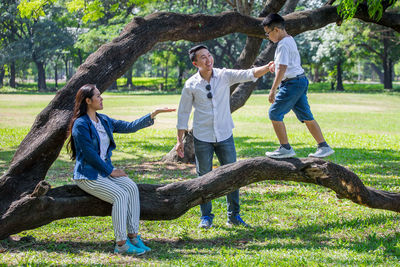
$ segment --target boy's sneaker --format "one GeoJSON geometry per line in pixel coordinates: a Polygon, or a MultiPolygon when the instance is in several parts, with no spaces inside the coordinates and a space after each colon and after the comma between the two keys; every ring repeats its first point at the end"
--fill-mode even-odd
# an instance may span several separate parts
{"type": "Polygon", "coordinates": [[[244,222],[240,216],[241,215],[237,215],[235,216],[229,217],[227,222],[227,226],[238,226],[251,227],[250,225],[244,222]]]}
{"type": "Polygon", "coordinates": [[[329,147],[321,147],[317,148],[316,152],[315,153],[311,153],[307,156],[312,157],[323,158],[333,154],[334,152],[334,151],[331,147],[327,146],[329,147]]]}
{"type": "Polygon", "coordinates": [[[290,158],[295,156],[296,154],[291,146],[290,150],[285,148],[281,146],[279,148],[272,152],[267,152],[264,154],[268,157],[273,158],[290,158]]]}
{"type": "Polygon", "coordinates": [[[212,227],[213,225],[212,223],[213,219],[209,216],[203,216],[202,215],[201,220],[198,226],[200,228],[202,228],[207,229],[212,227]]]}
{"type": "Polygon", "coordinates": [[[144,244],[142,240],[141,239],[140,235],[137,235],[136,237],[132,239],[128,237],[127,242],[128,242],[134,245],[134,246],[144,250],[146,252],[152,251],[151,250],[151,248],[150,248],[145,245],[144,244]]]}
{"type": "Polygon", "coordinates": [[[114,253],[123,254],[127,254],[138,255],[136,256],[141,255],[145,253],[145,250],[141,248],[137,247],[133,245],[127,240],[127,241],[124,245],[120,246],[117,243],[115,246],[114,253]]]}

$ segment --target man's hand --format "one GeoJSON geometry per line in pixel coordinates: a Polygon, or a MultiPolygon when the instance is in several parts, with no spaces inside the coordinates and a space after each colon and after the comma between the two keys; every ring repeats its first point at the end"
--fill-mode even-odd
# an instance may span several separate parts
{"type": "Polygon", "coordinates": [[[275,65],[274,61],[270,61],[267,65],[269,69],[270,72],[273,73],[275,72],[275,65]]]}
{"type": "Polygon", "coordinates": [[[176,146],[175,147],[177,153],[180,158],[183,158],[184,156],[184,146],[183,142],[177,142],[176,146]]]}
{"type": "Polygon", "coordinates": [[[123,170],[119,169],[114,169],[110,175],[111,177],[115,178],[127,176],[127,175],[123,170]]]}
{"type": "Polygon", "coordinates": [[[269,94],[268,99],[271,104],[275,102],[276,90],[271,89],[269,94]]]}

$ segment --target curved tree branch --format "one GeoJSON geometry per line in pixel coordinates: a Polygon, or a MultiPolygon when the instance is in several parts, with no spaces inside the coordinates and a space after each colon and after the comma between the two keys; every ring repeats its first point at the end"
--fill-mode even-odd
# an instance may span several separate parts
{"type": "Polygon", "coordinates": [[[370,22],[390,28],[391,28],[397,32],[400,32],[400,14],[386,11],[387,12],[383,12],[381,19],[377,21],[369,17],[368,10],[363,6],[362,5],[356,13],[354,17],[362,20],[366,22],[370,22]]]}
{"type": "MultiPolygon", "coordinates": [[[[301,182],[321,185],[334,191],[339,198],[346,198],[357,204],[366,206],[371,208],[382,209],[400,212],[400,193],[391,193],[364,186],[361,180],[351,171],[339,165],[319,159],[312,158],[276,160],[265,157],[257,157],[222,166],[199,178],[163,185],[140,184],[141,220],[171,220],[179,217],[185,213],[191,208],[227,194],[241,187],[257,182],[267,180],[277,180],[301,182]]],[[[71,217],[88,216],[109,216],[111,212],[111,205],[87,194],[74,185],[68,185],[53,189],[47,192],[44,188],[42,193],[31,194],[14,203],[0,219],[0,240],[10,235],[21,231],[38,227],[54,220],[71,217]],[[35,209],[35,213],[30,212],[35,209]]],[[[46,188],[46,184],[37,186],[46,188]]],[[[38,189],[34,191],[42,191],[38,189]]]]}

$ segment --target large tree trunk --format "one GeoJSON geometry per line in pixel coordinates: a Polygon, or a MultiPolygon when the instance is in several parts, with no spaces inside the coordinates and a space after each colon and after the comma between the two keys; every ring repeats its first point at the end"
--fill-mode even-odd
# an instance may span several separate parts
{"type": "Polygon", "coordinates": [[[370,63],[370,65],[373,71],[378,75],[379,79],[382,84],[384,83],[384,75],[380,68],[376,65],[374,63],[370,63]]]}
{"type": "Polygon", "coordinates": [[[9,65],[10,78],[9,79],[9,86],[13,88],[16,88],[16,75],[15,62],[11,62],[9,65]]]}
{"type": "Polygon", "coordinates": [[[384,89],[393,89],[392,82],[391,63],[389,55],[389,42],[388,38],[386,38],[387,33],[383,33],[383,56],[382,60],[384,73],[383,74],[384,79],[383,83],[384,85],[384,89]]]}
{"type": "Polygon", "coordinates": [[[184,67],[182,64],[179,64],[178,67],[178,79],[177,84],[178,88],[181,88],[183,84],[183,76],[185,68],[184,67]]]}
{"type": "MultiPolygon", "coordinates": [[[[320,185],[328,188],[336,192],[338,198],[347,198],[357,204],[378,209],[383,209],[400,212],[400,193],[391,193],[364,186],[360,179],[348,169],[336,164],[313,158],[276,160],[265,157],[259,157],[240,161],[235,163],[222,166],[205,175],[200,178],[164,185],[139,184],[141,217],[142,220],[171,220],[179,217],[191,208],[227,194],[241,187],[264,180],[279,180],[309,183],[320,185]]],[[[69,217],[88,216],[109,216],[111,212],[111,205],[82,191],[75,185],[68,185],[49,190],[49,186],[46,182],[42,181],[32,194],[25,195],[12,206],[0,219],[0,240],[23,230],[32,229],[43,225],[55,220],[69,217]]]]}
{"type": "Polygon", "coordinates": [[[58,89],[58,73],[57,60],[54,66],[54,76],[55,84],[55,88],[58,89]]]}
{"type": "Polygon", "coordinates": [[[3,87],[4,83],[5,70],[4,66],[0,66],[0,87],[3,87]]]}
{"type": "Polygon", "coordinates": [[[184,145],[184,155],[186,155],[182,158],[178,156],[175,150],[175,148],[171,148],[173,149],[161,159],[164,161],[167,162],[175,162],[190,163],[194,163],[195,161],[193,133],[191,129],[190,131],[186,131],[183,139],[184,145]]]}
{"type": "MultiPolygon", "coordinates": [[[[102,92],[129,69],[138,57],[150,50],[156,43],[165,41],[186,40],[197,42],[211,39],[235,32],[240,32],[255,37],[264,38],[264,32],[260,24],[261,20],[233,12],[227,12],[215,16],[201,14],[187,15],[171,13],[155,13],[144,18],[136,17],[124,29],[118,38],[102,46],[87,58],[63,89],[59,90],[54,98],[49,104],[37,117],[30,131],[18,148],[10,164],[9,168],[0,179],[0,229],[2,238],[12,233],[42,225],[54,220],[73,216],[100,215],[109,215],[110,207],[92,205],[97,200],[81,193],[75,194],[76,187],[72,186],[59,188],[49,191],[49,195],[45,196],[39,192],[32,194],[38,183],[44,184],[43,180],[48,170],[57,157],[64,143],[74,101],[77,90],[83,85],[89,83],[97,84],[102,92]],[[84,202],[89,198],[93,202],[84,202]],[[83,209],[74,209],[78,205],[83,209]]],[[[245,185],[241,181],[229,180],[230,174],[223,174],[225,168],[220,168],[198,181],[205,182],[204,189],[216,189],[218,193],[205,196],[205,192],[192,187],[199,184],[191,184],[187,187],[176,184],[163,186],[157,185],[141,186],[143,219],[156,219],[176,217],[184,213],[187,209],[245,185]],[[170,197],[175,195],[194,198],[188,202],[182,201],[174,202],[170,197]],[[221,179],[214,179],[214,175],[222,175],[221,179]],[[175,212],[169,217],[170,209],[175,212]],[[195,194],[188,194],[192,189],[195,194]]],[[[323,27],[338,20],[336,7],[326,6],[315,10],[292,13],[286,16],[288,32],[292,35],[323,27]]],[[[381,197],[366,198],[369,206],[390,209],[400,204],[396,196],[388,202],[389,193],[382,193],[381,197]]],[[[379,24],[388,26],[400,32],[400,15],[384,12],[379,24]]],[[[292,171],[292,165],[283,164],[275,174],[280,178],[286,173],[292,171]]],[[[241,178],[254,170],[260,171],[257,162],[242,169],[241,178]]],[[[233,110],[245,103],[239,100],[252,90],[250,89],[243,90],[246,94],[237,94],[239,101],[232,101],[233,110]]],[[[369,19],[367,11],[360,10],[355,16],[365,19],[369,19]]],[[[38,186],[38,191],[46,191],[45,187],[38,186]]],[[[323,176],[318,181],[331,181],[323,176]]],[[[286,177],[294,177],[292,173],[286,177]]],[[[231,97],[234,100],[235,91],[231,97]]],[[[265,166],[261,168],[272,168],[265,166]]]]}
{"type": "Polygon", "coordinates": [[[65,72],[66,80],[69,80],[70,76],[70,75],[68,67],[68,58],[66,54],[64,58],[63,56],[64,68],[65,66],[65,72]]]}
{"type": "Polygon", "coordinates": [[[126,87],[131,89],[132,87],[133,89],[132,75],[133,77],[133,67],[131,67],[131,69],[130,67],[126,73],[125,74],[126,79],[127,77],[127,81],[125,85],[126,87]]]}
{"type": "Polygon", "coordinates": [[[339,91],[344,91],[343,82],[343,71],[342,66],[343,62],[342,59],[338,59],[340,60],[337,63],[337,85],[336,90],[339,91]]]}
{"type": "Polygon", "coordinates": [[[38,72],[38,81],[37,86],[38,84],[38,89],[40,92],[44,92],[47,90],[46,83],[46,79],[45,72],[44,63],[40,61],[34,61],[36,65],[38,72]]]}

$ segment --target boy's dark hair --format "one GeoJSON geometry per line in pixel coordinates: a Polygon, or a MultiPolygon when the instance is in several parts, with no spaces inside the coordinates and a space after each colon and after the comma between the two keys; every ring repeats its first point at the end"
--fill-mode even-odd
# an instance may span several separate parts
{"type": "Polygon", "coordinates": [[[208,47],[204,45],[197,45],[188,50],[190,60],[193,62],[195,61],[196,57],[196,52],[201,49],[207,49],[208,51],[208,47]]]}
{"type": "Polygon", "coordinates": [[[285,21],[282,16],[281,16],[278,14],[272,13],[274,14],[269,14],[267,17],[266,16],[262,22],[262,26],[265,27],[265,26],[269,28],[270,29],[272,29],[276,27],[281,29],[285,29],[285,21]]]}

